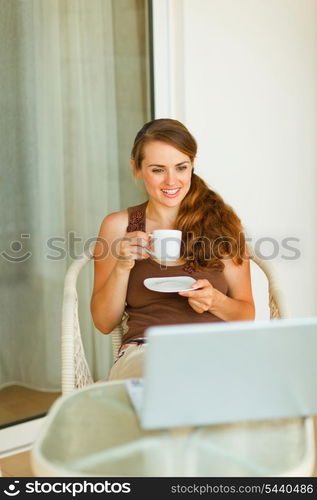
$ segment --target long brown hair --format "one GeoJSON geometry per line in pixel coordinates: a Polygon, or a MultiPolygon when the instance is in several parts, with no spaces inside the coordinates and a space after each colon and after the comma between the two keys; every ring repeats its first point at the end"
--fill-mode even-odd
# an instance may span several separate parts
{"type": "MultiPolygon", "coordinates": [[[[233,259],[234,264],[241,265],[245,254],[245,239],[242,229],[241,221],[230,206],[225,203],[221,196],[209,188],[199,176],[193,172],[189,191],[181,203],[174,228],[181,230],[183,234],[182,249],[182,256],[195,269],[211,268],[221,270],[225,267],[221,259],[228,258],[233,259]]],[[[153,141],[161,141],[169,144],[188,156],[193,164],[197,151],[197,144],[195,139],[185,126],[180,121],[165,118],[151,121],[145,124],[136,136],[131,155],[135,163],[135,169],[140,171],[144,157],[144,145],[153,141]]]]}

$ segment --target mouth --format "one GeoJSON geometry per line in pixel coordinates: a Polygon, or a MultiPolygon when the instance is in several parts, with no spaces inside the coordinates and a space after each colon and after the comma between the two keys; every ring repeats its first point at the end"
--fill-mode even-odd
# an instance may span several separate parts
{"type": "Polygon", "coordinates": [[[161,190],[164,196],[168,198],[173,198],[177,197],[178,193],[179,193],[181,188],[176,188],[172,189],[163,189],[161,190]]]}

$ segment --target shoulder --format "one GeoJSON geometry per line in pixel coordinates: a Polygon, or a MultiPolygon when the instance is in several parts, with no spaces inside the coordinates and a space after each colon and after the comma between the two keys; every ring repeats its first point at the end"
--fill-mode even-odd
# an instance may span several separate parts
{"type": "Polygon", "coordinates": [[[225,278],[230,288],[230,284],[235,284],[238,286],[242,284],[245,279],[250,280],[250,261],[249,257],[245,256],[240,264],[235,263],[233,259],[229,258],[227,259],[223,259],[222,261],[224,265],[223,272],[225,278]]]}
{"type": "Polygon", "coordinates": [[[245,287],[245,285],[249,283],[251,279],[250,268],[250,261],[248,257],[244,257],[242,263],[243,264],[237,264],[231,259],[223,259],[222,261],[224,265],[223,273],[228,285],[229,290],[233,290],[237,293],[245,287]]]}
{"type": "Polygon", "coordinates": [[[104,217],[100,227],[100,236],[120,236],[125,234],[128,223],[128,209],[120,211],[111,213],[104,217]]]}
{"type": "Polygon", "coordinates": [[[117,224],[122,225],[127,224],[128,220],[128,209],[127,209],[115,212],[109,214],[103,219],[102,224],[106,224],[110,225],[117,224]]]}
{"type": "Polygon", "coordinates": [[[245,300],[251,303],[253,302],[251,281],[250,262],[249,257],[244,257],[242,263],[243,264],[237,264],[231,259],[226,259],[222,260],[224,267],[223,271],[228,287],[228,292],[227,294],[229,297],[241,300],[245,300]]]}
{"type": "Polygon", "coordinates": [[[226,258],[221,260],[221,261],[224,265],[224,267],[223,272],[226,273],[237,272],[237,273],[243,269],[248,268],[250,264],[250,259],[249,255],[245,255],[242,260],[242,264],[238,264],[231,258],[226,258]]]}
{"type": "Polygon", "coordinates": [[[229,257],[224,257],[226,258],[221,259],[221,261],[224,265],[224,270],[223,268],[224,273],[233,272],[238,272],[244,269],[249,268],[250,264],[250,261],[252,257],[252,253],[249,248],[248,245],[245,245],[243,255],[242,253],[238,253],[242,258],[242,263],[239,264],[234,261],[233,258],[229,257]]]}

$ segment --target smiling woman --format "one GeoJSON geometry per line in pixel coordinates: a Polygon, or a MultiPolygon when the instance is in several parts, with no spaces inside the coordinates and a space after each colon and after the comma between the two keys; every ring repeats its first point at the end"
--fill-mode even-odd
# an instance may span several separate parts
{"type": "Polygon", "coordinates": [[[180,200],[184,198],[190,189],[192,173],[192,165],[189,157],[171,145],[161,141],[154,141],[147,143],[144,147],[144,153],[143,168],[136,168],[135,158],[131,159],[131,164],[135,177],[143,179],[145,187],[149,196],[154,203],[165,204],[170,207],[178,206],[180,200]]]}
{"type": "Polygon", "coordinates": [[[91,302],[91,310],[95,325],[102,333],[109,334],[120,322],[125,310],[128,314],[127,331],[123,337],[118,359],[116,360],[109,376],[109,380],[143,376],[144,334],[147,328],[154,325],[210,322],[255,319],[250,274],[250,267],[240,220],[231,207],[227,205],[219,195],[210,189],[201,178],[194,173],[194,163],[197,151],[196,141],[187,128],[179,121],[166,118],[154,120],[145,124],[136,136],[131,155],[131,165],[134,175],[143,180],[149,199],[141,204],[107,216],[101,226],[95,250],[95,266],[94,287],[91,302]],[[148,255],[152,232],[159,230],[173,229],[182,232],[181,257],[175,261],[161,262],[148,255]],[[168,294],[149,289],[144,284],[145,280],[154,277],[185,277],[195,278],[191,289],[168,294]],[[103,242],[111,249],[114,241],[119,242],[118,252],[101,258],[103,242]]]}

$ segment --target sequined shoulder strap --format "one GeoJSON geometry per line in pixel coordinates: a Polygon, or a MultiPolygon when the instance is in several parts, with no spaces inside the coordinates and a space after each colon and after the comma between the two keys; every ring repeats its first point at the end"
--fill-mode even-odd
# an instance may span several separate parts
{"type": "Polygon", "coordinates": [[[146,230],[145,225],[146,227],[145,220],[145,214],[146,208],[148,201],[145,202],[139,205],[131,207],[128,208],[128,221],[127,232],[140,231],[144,231],[146,230]]]}

